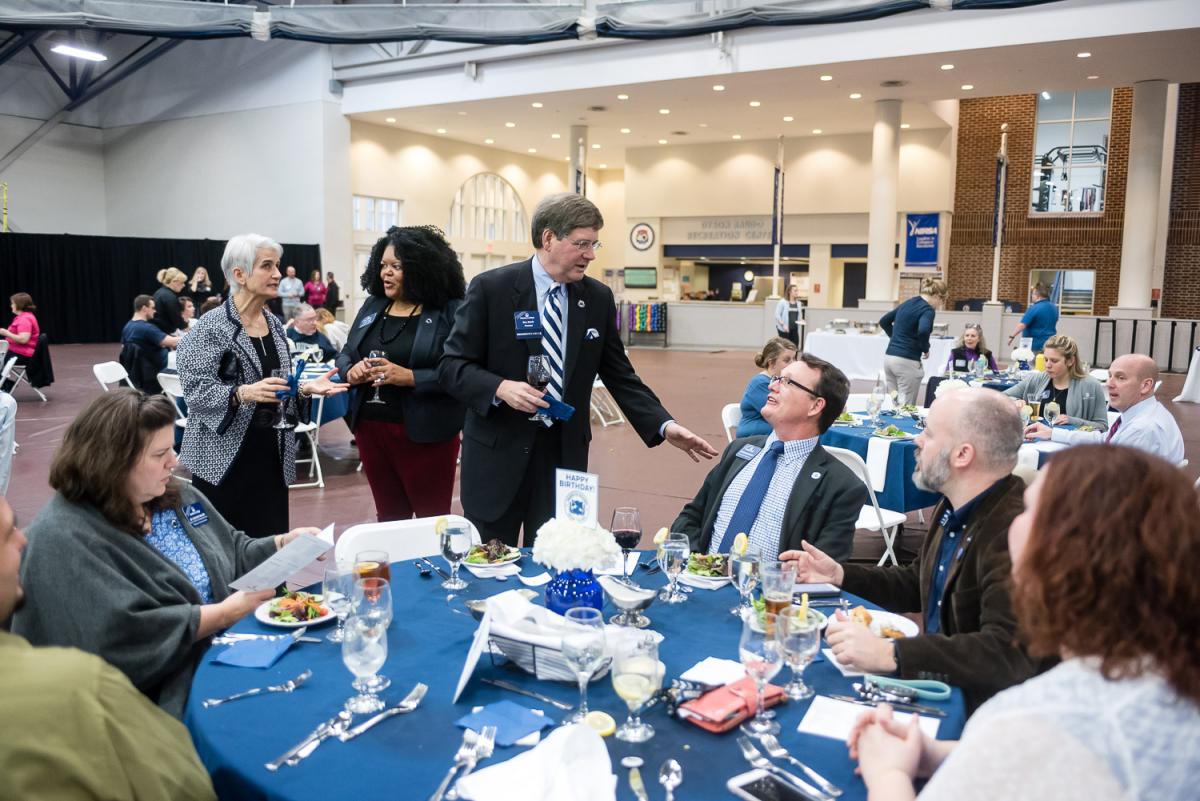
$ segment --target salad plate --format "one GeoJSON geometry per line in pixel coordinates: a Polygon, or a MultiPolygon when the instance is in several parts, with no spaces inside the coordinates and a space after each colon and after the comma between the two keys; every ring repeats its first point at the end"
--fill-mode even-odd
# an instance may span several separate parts
{"type": "Polygon", "coordinates": [[[254,614],[255,619],[268,626],[293,629],[305,626],[318,625],[336,619],[336,615],[323,602],[323,596],[304,592],[292,592],[287,595],[274,598],[263,603],[256,608],[254,614]],[[309,614],[314,617],[305,617],[309,614]]]}

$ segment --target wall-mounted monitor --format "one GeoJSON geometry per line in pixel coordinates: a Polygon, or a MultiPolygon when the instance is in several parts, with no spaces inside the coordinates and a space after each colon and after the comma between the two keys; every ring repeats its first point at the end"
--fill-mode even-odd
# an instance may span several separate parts
{"type": "Polygon", "coordinates": [[[645,288],[652,289],[657,288],[658,283],[657,268],[651,267],[627,267],[624,271],[624,283],[626,288],[645,288]]]}

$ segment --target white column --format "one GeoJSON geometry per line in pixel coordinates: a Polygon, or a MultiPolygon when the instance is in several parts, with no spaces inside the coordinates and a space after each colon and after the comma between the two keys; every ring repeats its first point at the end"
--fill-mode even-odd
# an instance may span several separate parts
{"type": "Polygon", "coordinates": [[[1110,317],[1149,317],[1156,233],[1162,173],[1163,142],[1168,84],[1163,79],[1135,82],[1129,151],[1118,300],[1117,306],[1110,309],[1110,317]]]}
{"type": "Polygon", "coordinates": [[[587,187],[586,183],[588,150],[588,126],[571,126],[569,133],[569,154],[570,159],[567,175],[567,191],[587,196],[587,187]]]}
{"type": "Polygon", "coordinates": [[[897,213],[899,130],[901,111],[901,100],[876,100],[872,148],[872,181],[870,193],[866,297],[859,308],[888,309],[894,305],[894,263],[897,238],[897,213]]]}

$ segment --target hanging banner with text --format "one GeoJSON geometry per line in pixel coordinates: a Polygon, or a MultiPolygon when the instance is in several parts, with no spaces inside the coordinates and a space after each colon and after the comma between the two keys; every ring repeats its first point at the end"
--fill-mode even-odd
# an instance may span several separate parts
{"type": "Polygon", "coordinates": [[[915,214],[906,214],[905,267],[936,267],[938,263],[939,237],[939,213],[915,214]]]}

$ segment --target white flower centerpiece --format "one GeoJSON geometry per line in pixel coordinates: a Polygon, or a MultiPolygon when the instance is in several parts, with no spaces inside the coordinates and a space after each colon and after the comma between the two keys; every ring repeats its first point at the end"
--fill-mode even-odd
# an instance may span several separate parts
{"type": "Polygon", "coordinates": [[[935,391],[935,399],[939,398],[948,393],[965,389],[970,385],[962,379],[948,379],[939,383],[935,391]]]}
{"type": "Polygon", "coordinates": [[[1024,370],[1030,369],[1030,364],[1035,358],[1033,351],[1029,348],[1025,347],[1018,347],[1011,352],[1011,359],[1019,364],[1019,369],[1024,370]]]}
{"type": "Polygon", "coordinates": [[[533,560],[556,571],[558,576],[546,586],[546,607],[560,614],[575,606],[590,606],[599,609],[603,606],[603,589],[594,577],[593,570],[619,564],[621,551],[611,532],[603,528],[587,526],[577,522],[552,518],[539,528],[533,547],[533,560]]]}

